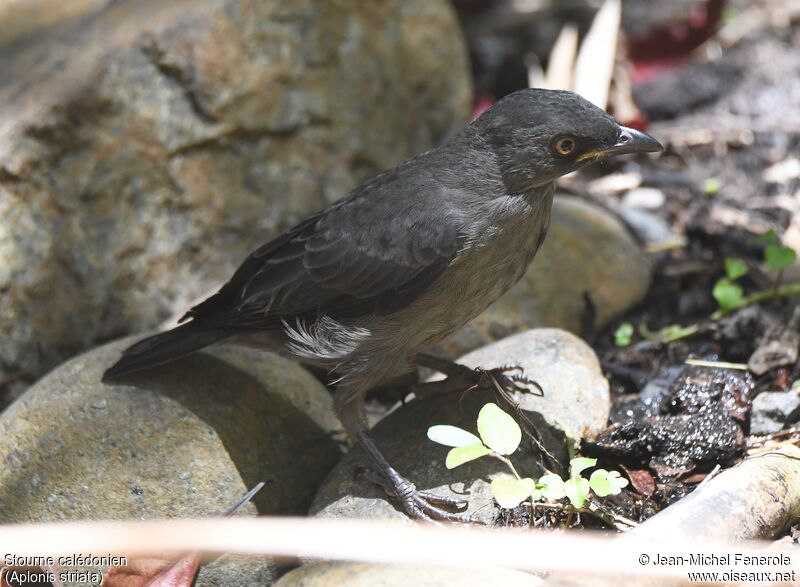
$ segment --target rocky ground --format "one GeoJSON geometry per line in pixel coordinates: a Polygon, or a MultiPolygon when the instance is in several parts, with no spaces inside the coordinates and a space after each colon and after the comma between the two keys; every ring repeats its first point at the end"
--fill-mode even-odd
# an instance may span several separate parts
{"type": "MultiPolygon", "coordinates": [[[[0,381],[4,410],[0,416],[0,514],[4,523],[72,519],[220,516],[261,480],[267,484],[237,515],[304,514],[323,517],[405,519],[395,505],[357,473],[369,463],[359,449],[350,451],[332,412],[330,390],[306,368],[269,355],[233,348],[213,349],[149,372],[127,385],[102,385],[99,376],[131,338],[101,343],[156,327],[223,280],[248,250],[378,171],[436,144],[467,121],[471,105],[468,48],[478,99],[494,99],[525,84],[518,67],[530,53],[545,61],[547,48],[566,18],[585,23],[593,9],[580,1],[530,17],[542,34],[507,26],[509,2],[436,2],[339,3],[328,12],[309,2],[188,1],[175,3],[91,2],[55,21],[25,13],[17,32],[0,27],[0,318],[0,381]]],[[[798,442],[799,264],[764,258],[768,246],[800,249],[800,77],[800,10],[730,1],[712,25],[723,32],[681,59],[637,61],[651,31],[694,10],[689,0],[650,23],[631,1],[622,18],[631,38],[629,67],[650,73],[633,90],[642,124],[668,146],[665,155],[606,164],[562,181],[547,242],[520,283],[486,312],[432,350],[471,366],[520,365],[544,390],[514,397],[541,436],[539,447],[528,435],[510,459],[523,478],[566,466],[576,450],[630,481],[617,495],[591,499],[598,511],[576,515],[568,506],[500,508],[490,484],[509,470],[501,460],[486,458],[446,469],[447,448],[426,437],[429,426],[447,424],[475,432],[478,413],[495,396],[481,389],[457,396],[408,398],[408,385],[377,395],[369,405],[378,443],[401,472],[433,493],[469,498],[468,515],[487,525],[626,528],[645,521],[747,456],[798,442]],[[720,279],[731,296],[741,287],[732,307],[720,306],[720,279]]],[[[324,563],[292,570],[279,585],[410,584],[423,575],[433,584],[486,584],[493,580],[474,572],[324,563]]],[[[265,584],[277,580],[289,567],[226,556],[202,567],[196,585],[265,584]]],[[[503,583],[533,585],[540,579],[510,570],[503,583]]],[[[758,527],[748,537],[768,537],[785,528],[758,527]]]]}

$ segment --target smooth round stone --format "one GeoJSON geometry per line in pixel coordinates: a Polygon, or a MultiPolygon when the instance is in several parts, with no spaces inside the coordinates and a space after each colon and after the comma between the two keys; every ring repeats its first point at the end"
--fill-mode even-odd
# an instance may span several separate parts
{"type": "MultiPolygon", "coordinates": [[[[572,438],[593,438],[607,426],[610,410],[609,386],[596,355],[589,345],[575,335],[562,330],[546,328],[532,330],[514,335],[464,355],[456,362],[472,367],[490,368],[505,365],[521,366],[525,375],[535,380],[543,389],[544,395],[540,397],[532,394],[517,393],[514,398],[525,410],[538,412],[553,426],[560,428],[572,438]]],[[[442,374],[436,374],[430,380],[443,379],[442,374]]]]}
{"type": "Polygon", "coordinates": [[[653,210],[661,207],[665,202],[665,194],[660,190],[655,188],[643,187],[638,187],[627,192],[623,197],[621,202],[623,206],[641,209],[653,210]]]}
{"type": "Polygon", "coordinates": [[[672,230],[668,223],[655,213],[636,208],[622,206],[618,212],[649,250],[656,250],[686,242],[686,237],[672,230]]]}
{"type": "Polygon", "coordinates": [[[535,587],[542,584],[542,579],[533,575],[507,569],[462,569],[432,565],[411,565],[377,564],[342,562],[322,562],[301,567],[283,576],[274,587],[338,587],[344,585],[351,587],[407,587],[411,585],[429,587],[450,587],[454,585],[461,587],[486,587],[492,585],[502,585],[506,587],[535,587]]]}
{"type": "MultiPolygon", "coordinates": [[[[130,377],[122,384],[101,384],[101,375],[136,338],[129,338],[92,350],[60,366],[29,389],[0,416],[0,522],[9,523],[72,519],[136,519],[219,516],[235,504],[261,480],[268,484],[239,515],[304,513],[320,482],[339,459],[339,450],[330,435],[338,430],[329,392],[305,369],[273,355],[238,349],[202,352],[130,377]]],[[[231,579],[221,584],[235,584],[234,576],[250,578],[264,584],[274,576],[273,567],[265,561],[244,563],[223,557],[202,570],[199,585],[215,585],[202,579],[207,574],[231,579]]]]}
{"type": "Polygon", "coordinates": [[[520,282],[479,316],[433,348],[431,352],[448,357],[456,357],[514,333],[537,327],[561,328],[577,334],[581,332],[586,307],[585,294],[589,295],[595,308],[595,328],[600,329],[642,300],[649,288],[651,273],[650,263],[640,246],[621,220],[606,209],[583,199],[571,196],[556,195],[550,227],[544,244],[520,282]]]}
{"type": "MultiPolygon", "coordinates": [[[[561,429],[566,430],[573,438],[579,435],[591,437],[605,427],[610,407],[608,384],[601,372],[597,358],[586,344],[570,333],[552,329],[542,329],[519,334],[469,354],[458,361],[471,366],[490,368],[510,363],[518,364],[544,388],[544,398],[525,393],[517,399],[543,438],[544,446],[562,463],[566,462],[567,442],[561,429]]],[[[496,401],[491,391],[475,390],[464,393],[441,394],[413,401],[393,411],[377,424],[372,432],[377,445],[395,468],[419,488],[441,495],[466,499],[469,503],[468,514],[478,521],[493,524],[498,513],[490,489],[491,479],[510,473],[505,464],[487,456],[447,471],[444,459],[450,449],[427,439],[428,427],[438,424],[451,424],[477,434],[476,417],[486,403],[496,401]]],[[[357,471],[375,466],[359,447],[354,447],[339,463],[324,482],[311,507],[312,514],[324,517],[349,518],[372,518],[408,520],[396,502],[387,498],[382,490],[357,477],[357,471]]],[[[536,478],[542,474],[539,456],[526,437],[521,448],[510,457],[520,475],[536,478]]]]}

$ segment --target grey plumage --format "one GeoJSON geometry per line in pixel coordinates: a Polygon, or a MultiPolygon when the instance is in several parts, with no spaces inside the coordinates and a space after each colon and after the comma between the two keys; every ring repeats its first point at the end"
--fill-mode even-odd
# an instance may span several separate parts
{"type": "Polygon", "coordinates": [[[390,479],[396,476],[366,435],[362,399],[369,389],[396,372],[406,369],[414,355],[475,317],[520,279],[544,240],[549,222],[555,179],[605,155],[655,149],[655,139],[620,126],[604,112],[572,93],[527,89],[505,98],[445,145],[422,154],[370,180],[343,198],[252,253],[217,294],[190,310],[183,319],[187,324],[137,343],[108,371],[104,379],[111,380],[222,340],[263,347],[332,370],[337,381],[336,408],[345,426],[370,452],[390,479]],[[575,151],[562,155],[571,140],[575,151]]]}

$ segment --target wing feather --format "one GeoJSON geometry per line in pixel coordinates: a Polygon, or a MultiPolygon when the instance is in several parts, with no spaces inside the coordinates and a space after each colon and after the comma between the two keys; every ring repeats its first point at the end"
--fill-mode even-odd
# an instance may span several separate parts
{"type": "Polygon", "coordinates": [[[263,329],[278,328],[282,322],[325,315],[336,319],[397,311],[409,304],[444,271],[456,255],[463,241],[457,216],[446,212],[454,208],[443,205],[441,189],[418,197],[414,206],[398,209],[393,204],[398,197],[384,186],[376,193],[367,183],[363,189],[323,211],[252,253],[217,294],[195,307],[186,316],[222,327],[263,329]]]}

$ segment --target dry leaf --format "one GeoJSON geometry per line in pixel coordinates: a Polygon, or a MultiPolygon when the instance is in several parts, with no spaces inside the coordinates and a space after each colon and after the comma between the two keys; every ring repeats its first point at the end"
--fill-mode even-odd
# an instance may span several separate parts
{"type": "Polygon", "coordinates": [[[579,51],[576,62],[575,69],[574,91],[599,107],[605,109],[607,105],[610,85],[614,69],[621,15],[621,5],[620,0],[606,0],[596,15],[579,51]]]}
{"type": "MultiPolygon", "coordinates": [[[[188,553],[176,561],[148,558],[130,559],[127,566],[109,568],[103,582],[103,587],[191,587],[199,570],[201,563],[201,556],[196,553],[188,553]]],[[[265,483],[261,482],[248,492],[239,502],[224,513],[222,517],[229,517],[233,515],[252,499],[254,495],[264,487],[265,483]]]]}
{"type": "Polygon", "coordinates": [[[639,493],[643,495],[650,496],[655,492],[656,488],[655,480],[650,472],[645,469],[630,469],[622,467],[630,481],[633,488],[639,493]]]}
{"type": "Polygon", "coordinates": [[[578,48],[578,28],[572,23],[567,23],[562,29],[549,54],[548,65],[544,80],[544,87],[550,89],[573,90],[575,62],[578,48]]]}
{"type": "Polygon", "coordinates": [[[129,565],[125,567],[112,567],[107,573],[103,583],[103,587],[191,587],[200,566],[200,556],[194,553],[190,554],[174,562],[157,559],[131,559],[129,565]]]}

